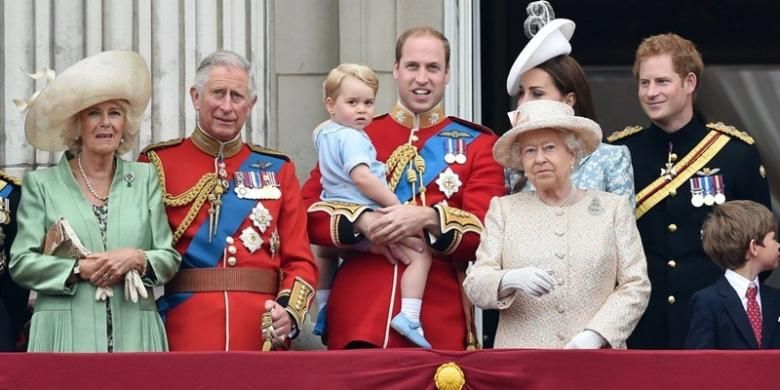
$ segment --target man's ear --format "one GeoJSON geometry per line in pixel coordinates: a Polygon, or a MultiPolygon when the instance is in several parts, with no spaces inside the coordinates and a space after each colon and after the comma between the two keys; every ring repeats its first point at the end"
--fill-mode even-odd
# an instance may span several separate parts
{"type": "Polygon", "coordinates": [[[698,84],[698,80],[696,75],[692,72],[689,72],[685,77],[683,80],[683,87],[687,93],[692,94],[695,90],[698,84]]]}

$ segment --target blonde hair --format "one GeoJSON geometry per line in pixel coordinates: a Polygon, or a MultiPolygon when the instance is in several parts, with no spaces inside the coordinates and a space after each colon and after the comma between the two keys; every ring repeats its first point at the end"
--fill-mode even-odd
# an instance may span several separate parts
{"type": "Polygon", "coordinates": [[[704,65],[700,52],[696,48],[693,42],[673,33],[666,33],[652,36],[644,39],[636,51],[633,72],[635,78],[639,77],[639,71],[642,61],[651,57],[663,55],[670,55],[675,72],[683,79],[690,73],[694,74],[698,82],[696,84],[696,90],[698,90],[704,65]]]}
{"type": "Polygon", "coordinates": [[[702,242],[705,253],[722,269],[736,269],[746,263],[745,255],[752,240],[756,240],[758,245],[763,246],[763,239],[770,232],[776,231],[777,222],[769,209],[763,205],[749,200],[734,200],[716,206],[704,222],[702,228],[702,242]]]}
{"type": "Polygon", "coordinates": [[[332,69],[328,74],[323,84],[323,103],[329,98],[334,99],[338,96],[339,89],[345,77],[350,76],[355,78],[370,87],[376,96],[379,86],[379,81],[375,72],[367,66],[358,64],[344,63],[332,69]]]}
{"type": "MultiPolygon", "coordinates": [[[[121,99],[107,100],[117,104],[124,114],[125,124],[122,138],[116,153],[117,155],[121,155],[133,149],[136,144],[140,123],[140,115],[132,111],[128,101],[121,99]]],[[[82,148],[80,115],[83,111],[94,106],[94,105],[82,110],[72,116],[70,124],[62,134],[65,144],[70,152],[76,154],[80,152],[82,148]]],[[[105,102],[95,104],[100,104],[105,102]]]]}

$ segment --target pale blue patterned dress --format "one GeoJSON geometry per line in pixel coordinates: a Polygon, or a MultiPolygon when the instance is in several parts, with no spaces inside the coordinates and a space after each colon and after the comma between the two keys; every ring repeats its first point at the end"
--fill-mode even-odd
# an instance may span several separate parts
{"type": "MultiPolygon", "coordinates": [[[[603,191],[626,196],[632,207],[635,207],[635,197],[633,168],[629,149],[623,145],[614,145],[602,143],[593,153],[583,158],[571,176],[573,184],[579,189],[597,189],[603,191]]],[[[521,175],[514,172],[507,173],[508,188],[512,189],[521,175]]],[[[522,191],[530,191],[535,189],[531,183],[527,182],[522,191]]]]}

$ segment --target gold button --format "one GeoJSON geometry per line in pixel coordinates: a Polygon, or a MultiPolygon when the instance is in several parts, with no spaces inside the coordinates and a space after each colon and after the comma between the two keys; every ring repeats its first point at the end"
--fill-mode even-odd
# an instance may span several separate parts
{"type": "Polygon", "coordinates": [[[236,265],[237,261],[236,257],[230,256],[227,260],[228,265],[231,266],[231,267],[236,265]]]}
{"type": "Polygon", "coordinates": [[[419,137],[415,135],[412,135],[411,137],[411,141],[413,142],[417,142],[419,139],[419,137]]]}
{"type": "Polygon", "coordinates": [[[676,262],[675,260],[669,260],[667,263],[668,267],[671,268],[676,268],[677,263],[676,262]]]}
{"type": "Polygon", "coordinates": [[[675,153],[671,153],[669,156],[670,160],[673,162],[675,162],[678,158],[677,154],[675,153]]]}
{"type": "Polygon", "coordinates": [[[675,197],[677,195],[677,191],[675,189],[671,189],[669,193],[670,196],[675,197]]]}
{"type": "Polygon", "coordinates": [[[672,224],[668,225],[668,231],[672,233],[673,233],[677,231],[677,225],[675,224],[672,224]]]}
{"type": "Polygon", "coordinates": [[[670,295],[667,300],[669,304],[674,304],[676,302],[676,298],[672,295],[670,295]]]}

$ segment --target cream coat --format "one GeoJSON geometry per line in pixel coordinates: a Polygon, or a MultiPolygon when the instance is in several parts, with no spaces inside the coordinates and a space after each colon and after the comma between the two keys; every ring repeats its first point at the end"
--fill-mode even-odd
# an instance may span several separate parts
{"type": "Polygon", "coordinates": [[[547,206],[536,197],[534,192],[524,192],[492,199],[485,220],[485,227],[474,265],[470,266],[464,285],[467,296],[475,305],[484,309],[500,309],[500,315],[495,344],[496,348],[562,348],[574,336],[585,329],[591,329],[603,336],[612,348],[625,348],[625,343],[647,306],[650,290],[645,257],[631,207],[624,197],[589,189],[582,200],[565,208],[547,206]],[[539,298],[517,291],[502,300],[499,296],[500,281],[506,271],[527,266],[535,266],[544,270],[552,270],[557,284],[552,292],[539,298]]]}

